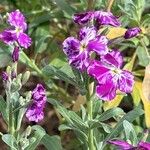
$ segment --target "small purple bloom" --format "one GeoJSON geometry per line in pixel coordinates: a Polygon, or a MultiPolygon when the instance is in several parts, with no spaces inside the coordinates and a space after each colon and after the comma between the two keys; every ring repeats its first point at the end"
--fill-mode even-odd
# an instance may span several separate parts
{"type": "Polygon", "coordinates": [[[8,79],[8,74],[7,73],[3,71],[2,73],[2,77],[3,81],[7,81],[8,79]]]}
{"type": "Polygon", "coordinates": [[[74,22],[80,25],[85,24],[93,19],[94,15],[94,13],[92,12],[86,12],[84,13],[74,14],[73,18],[74,22]]]}
{"type": "Polygon", "coordinates": [[[94,17],[99,26],[102,25],[110,25],[116,27],[121,25],[116,16],[115,16],[110,12],[97,11],[94,13],[94,17]]]}
{"type": "Polygon", "coordinates": [[[44,87],[40,84],[39,83],[33,91],[32,94],[33,103],[31,105],[28,109],[26,113],[26,117],[30,120],[28,121],[33,121],[37,122],[41,121],[44,117],[44,113],[43,110],[45,106],[46,100],[47,99],[46,96],[46,92],[44,87]]]}
{"type": "Polygon", "coordinates": [[[145,142],[141,141],[136,145],[138,146],[134,146],[125,141],[121,140],[112,140],[107,142],[116,146],[122,150],[150,150],[150,143],[149,142],[145,142]]]}
{"type": "Polygon", "coordinates": [[[134,77],[131,72],[130,72],[126,70],[121,70],[123,59],[119,51],[113,51],[101,57],[101,61],[94,60],[88,68],[88,74],[94,77],[98,82],[98,83],[96,87],[96,92],[98,97],[103,100],[107,100],[106,101],[114,99],[116,95],[116,91],[119,89],[121,92],[130,93],[132,90],[134,82],[134,77]]]}
{"type": "Polygon", "coordinates": [[[64,52],[67,56],[69,60],[69,63],[75,67],[76,68],[82,71],[83,70],[84,70],[88,67],[90,60],[90,52],[95,52],[100,55],[103,55],[107,53],[108,52],[108,48],[107,45],[108,41],[106,37],[104,36],[97,36],[97,32],[95,28],[93,27],[85,27],[81,29],[78,36],[78,39],[73,37],[68,37],[63,43],[63,50],[64,52]]]}
{"type": "Polygon", "coordinates": [[[131,28],[126,31],[124,37],[125,39],[129,39],[138,35],[141,31],[141,29],[137,27],[133,28],[131,28]]]}
{"type": "Polygon", "coordinates": [[[15,43],[13,42],[18,42],[19,45],[25,48],[28,48],[31,44],[31,39],[28,35],[24,33],[26,31],[27,27],[26,21],[22,13],[18,10],[15,11],[8,14],[8,22],[11,26],[11,28],[9,29],[4,30],[1,34],[0,32],[0,39],[5,42],[5,43],[9,45],[15,43]]]}
{"type": "Polygon", "coordinates": [[[17,62],[19,58],[19,47],[15,47],[12,54],[12,58],[13,62],[17,62]]]}

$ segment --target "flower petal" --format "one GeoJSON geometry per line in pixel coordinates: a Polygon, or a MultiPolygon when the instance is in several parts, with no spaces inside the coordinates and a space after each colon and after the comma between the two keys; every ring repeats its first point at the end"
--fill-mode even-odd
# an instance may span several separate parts
{"type": "Polygon", "coordinates": [[[89,66],[87,71],[89,75],[93,76],[95,78],[101,83],[105,83],[106,79],[106,76],[109,74],[110,70],[104,65],[100,62],[95,60],[91,62],[90,66],[89,66]]]}
{"type": "Polygon", "coordinates": [[[87,69],[88,65],[89,67],[90,60],[87,52],[86,51],[80,54],[75,57],[70,58],[69,60],[69,64],[70,64],[74,67],[80,70],[81,71],[85,71],[83,70],[87,69]]]}
{"type": "Polygon", "coordinates": [[[73,57],[79,54],[80,50],[79,51],[80,47],[80,42],[78,41],[79,40],[73,37],[69,37],[66,39],[65,40],[63,43],[63,50],[66,55],[70,58],[71,57],[73,57]]]}
{"type": "Polygon", "coordinates": [[[114,99],[116,95],[117,85],[118,84],[112,81],[114,80],[108,80],[103,84],[98,84],[96,87],[96,93],[99,98],[105,101],[109,101],[114,99]]]}
{"type": "Polygon", "coordinates": [[[88,46],[89,51],[94,51],[98,54],[100,55],[104,55],[108,53],[108,49],[107,45],[108,41],[106,37],[104,36],[100,36],[98,37],[93,40],[89,41],[88,46]]]}
{"type": "Polygon", "coordinates": [[[10,25],[18,28],[23,30],[24,32],[27,28],[27,26],[25,18],[22,13],[18,10],[15,11],[8,14],[8,21],[10,25]]]}
{"type": "Polygon", "coordinates": [[[120,75],[118,81],[118,87],[120,91],[127,93],[131,93],[133,88],[134,82],[134,77],[131,72],[124,70],[123,70],[120,75]]]}
{"type": "Polygon", "coordinates": [[[91,40],[95,39],[96,35],[96,31],[95,27],[84,27],[80,29],[79,36],[78,35],[79,40],[83,42],[84,44],[85,42],[87,46],[87,43],[91,40]]]}
{"type": "Polygon", "coordinates": [[[74,14],[73,19],[75,23],[80,24],[80,25],[85,24],[89,21],[92,20],[93,16],[94,13],[92,12],[86,12],[84,13],[74,14]]]}
{"type": "Polygon", "coordinates": [[[115,51],[111,51],[111,52],[107,54],[102,57],[101,58],[102,62],[104,62],[110,65],[112,65],[118,68],[120,68],[122,66],[123,62],[123,58],[120,52],[121,51],[113,50],[115,51]]]}
{"type": "Polygon", "coordinates": [[[95,17],[96,21],[100,24],[98,25],[110,25],[115,27],[120,26],[120,22],[118,20],[116,16],[115,16],[110,12],[96,11],[95,13],[95,17]]]}
{"type": "Polygon", "coordinates": [[[142,149],[143,147],[143,150],[150,150],[150,143],[149,142],[145,142],[141,141],[138,145],[139,146],[137,147],[142,149]]]}
{"type": "Polygon", "coordinates": [[[131,148],[135,148],[133,146],[126,142],[122,140],[115,140],[113,141],[108,141],[108,143],[118,146],[120,148],[122,149],[120,150],[129,150],[131,148]]]}
{"type": "Polygon", "coordinates": [[[13,30],[5,30],[1,33],[0,34],[0,40],[1,40],[5,43],[9,45],[13,43],[16,39],[16,37],[14,33],[13,34],[13,30]]]}
{"type": "Polygon", "coordinates": [[[31,39],[27,34],[23,33],[19,33],[18,38],[18,42],[20,45],[21,46],[27,49],[27,48],[31,46],[31,39]]]}

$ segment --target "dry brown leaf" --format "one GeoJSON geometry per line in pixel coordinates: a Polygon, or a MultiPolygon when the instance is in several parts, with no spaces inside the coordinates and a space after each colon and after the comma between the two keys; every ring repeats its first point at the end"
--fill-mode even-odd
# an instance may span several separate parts
{"type": "Polygon", "coordinates": [[[150,64],[146,67],[145,72],[145,74],[144,79],[142,85],[142,91],[145,98],[149,101],[150,101],[150,64]]]}

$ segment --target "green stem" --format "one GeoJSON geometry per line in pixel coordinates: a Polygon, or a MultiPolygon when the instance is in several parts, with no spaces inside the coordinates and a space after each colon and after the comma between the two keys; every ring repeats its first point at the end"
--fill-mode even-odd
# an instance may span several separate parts
{"type": "MultiPolygon", "coordinates": [[[[88,118],[90,120],[94,119],[93,118],[93,102],[90,98],[90,94],[89,83],[89,79],[88,77],[87,84],[87,95],[86,93],[87,104],[88,118]]],[[[94,141],[93,129],[89,129],[88,134],[88,142],[89,150],[95,150],[94,141]]]]}

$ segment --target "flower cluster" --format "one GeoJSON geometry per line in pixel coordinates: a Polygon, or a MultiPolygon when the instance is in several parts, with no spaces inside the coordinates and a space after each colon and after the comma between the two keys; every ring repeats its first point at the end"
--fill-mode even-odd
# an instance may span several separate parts
{"type": "Polygon", "coordinates": [[[2,40],[5,44],[9,45],[13,45],[15,46],[14,50],[12,54],[12,58],[14,62],[18,60],[19,52],[19,47],[22,47],[28,49],[26,48],[30,47],[31,43],[31,39],[25,32],[27,29],[27,24],[25,18],[22,13],[18,10],[17,10],[13,12],[12,12],[7,15],[7,21],[9,25],[10,26],[1,33],[0,34],[0,40],[2,40]]]}
{"type": "Polygon", "coordinates": [[[31,105],[28,109],[26,113],[26,117],[27,117],[29,121],[33,121],[37,122],[41,121],[44,117],[44,113],[43,110],[45,106],[46,102],[46,92],[44,87],[40,84],[39,83],[33,91],[32,94],[32,99],[33,101],[31,105]]]}
{"type": "MultiPolygon", "coordinates": [[[[99,29],[103,28],[103,26],[112,26],[116,27],[121,25],[121,24],[116,16],[109,12],[97,11],[84,12],[86,13],[75,14],[73,17],[74,22],[82,26],[83,26],[78,33],[77,37],[69,37],[63,41],[63,51],[68,56],[69,64],[81,71],[87,71],[88,74],[96,79],[97,82],[96,91],[98,97],[103,100],[110,100],[114,99],[116,95],[118,90],[125,93],[130,93],[132,90],[134,82],[134,78],[131,72],[122,69],[123,62],[123,58],[119,50],[110,50],[108,46],[109,41],[106,36],[99,29]],[[93,59],[92,54],[95,54],[93,59]]],[[[131,38],[139,34],[142,31],[138,28],[132,28],[127,30],[124,36],[125,40],[131,38]]]]}

